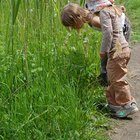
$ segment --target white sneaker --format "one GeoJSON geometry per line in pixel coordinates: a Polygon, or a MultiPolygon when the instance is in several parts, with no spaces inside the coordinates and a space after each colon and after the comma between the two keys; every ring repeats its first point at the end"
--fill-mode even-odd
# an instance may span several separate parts
{"type": "Polygon", "coordinates": [[[127,117],[127,116],[135,113],[139,110],[137,106],[136,102],[132,102],[124,106],[119,110],[117,111],[115,115],[119,118],[122,118],[127,117]]]}
{"type": "Polygon", "coordinates": [[[111,104],[108,104],[108,108],[113,112],[115,113],[120,110],[124,108],[121,106],[115,106],[111,104]]]}

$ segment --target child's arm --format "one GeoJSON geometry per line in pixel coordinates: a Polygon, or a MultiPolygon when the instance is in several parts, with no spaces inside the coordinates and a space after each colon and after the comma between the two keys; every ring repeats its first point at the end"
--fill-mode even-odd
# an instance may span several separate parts
{"type": "Polygon", "coordinates": [[[85,6],[85,10],[88,12],[88,16],[89,18],[88,23],[91,27],[95,27],[100,29],[101,28],[99,16],[95,15],[92,10],[91,12],[88,7],[87,2],[86,2],[84,8],[85,6]]]}
{"type": "Polygon", "coordinates": [[[101,57],[105,56],[106,53],[110,51],[111,45],[113,40],[113,36],[112,34],[113,30],[112,26],[112,22],[111,18],[109,14],[106,10],[102,10],[100,13],[100,18],[102,30],[102,44],[100,50],[100,55],[101,57]]]}
{"type": "Polygon", "coordinates": [[[89,21],[89,25],[92,27],[95,27],[101,29],[100,21],[99,17],[92,14],[89,21]]]}

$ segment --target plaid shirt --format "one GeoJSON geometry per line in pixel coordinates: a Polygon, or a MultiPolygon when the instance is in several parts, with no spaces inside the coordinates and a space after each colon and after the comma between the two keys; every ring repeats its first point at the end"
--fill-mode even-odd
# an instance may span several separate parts
{"type": "Polygon", "coordinates": [[[109,0],[86,0],[85,3],[85,4],[89,11],[91,11],[95,13],[95,12],[99,12],[101,10],[105,7],[109,5],[113,5],[112,4],[109,0]]]}

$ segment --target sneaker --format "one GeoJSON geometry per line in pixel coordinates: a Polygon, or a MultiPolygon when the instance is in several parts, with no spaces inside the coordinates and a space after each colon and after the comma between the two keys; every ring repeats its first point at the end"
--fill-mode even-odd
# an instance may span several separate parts
{"type": "Polygon", "coordinates": [[[136,113],[138,110],[138,108],[136,102],[132,102],[124,106],[119,110],[117,111],[115,115],[116,115],[116,117],[120,118],[124,118],[128,116],[129,115],[136,113]]]}
{"type": "Polygon", "coordinates": [[[114,113],[115,113],[120,110],[124,108],[121,106],[115,106],[111,104],[109,104],[107,105],[110,110],[114,113]]]}

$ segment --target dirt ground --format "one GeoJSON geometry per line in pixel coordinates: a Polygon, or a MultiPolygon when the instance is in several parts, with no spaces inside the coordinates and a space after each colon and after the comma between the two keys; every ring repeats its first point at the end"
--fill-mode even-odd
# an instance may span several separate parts
{"type": "MultiPolygon", "coordinates": [[[[110,133],[110,136],[111,140],[140,140],[140,111],[139,111],[138,112],[134,114],[128,118],[124,119],[113,119],[114,125],[114,127],[110,133]]],[[[138,104],[139,109],[140,110],[140,44],[136,44],[138,45],[134,45],[134,47],[132,47],[132,54],[131,59],[129,63],[128,71],[128,75],[131,88],[132,95],[134,96],[138,104]]]]}

